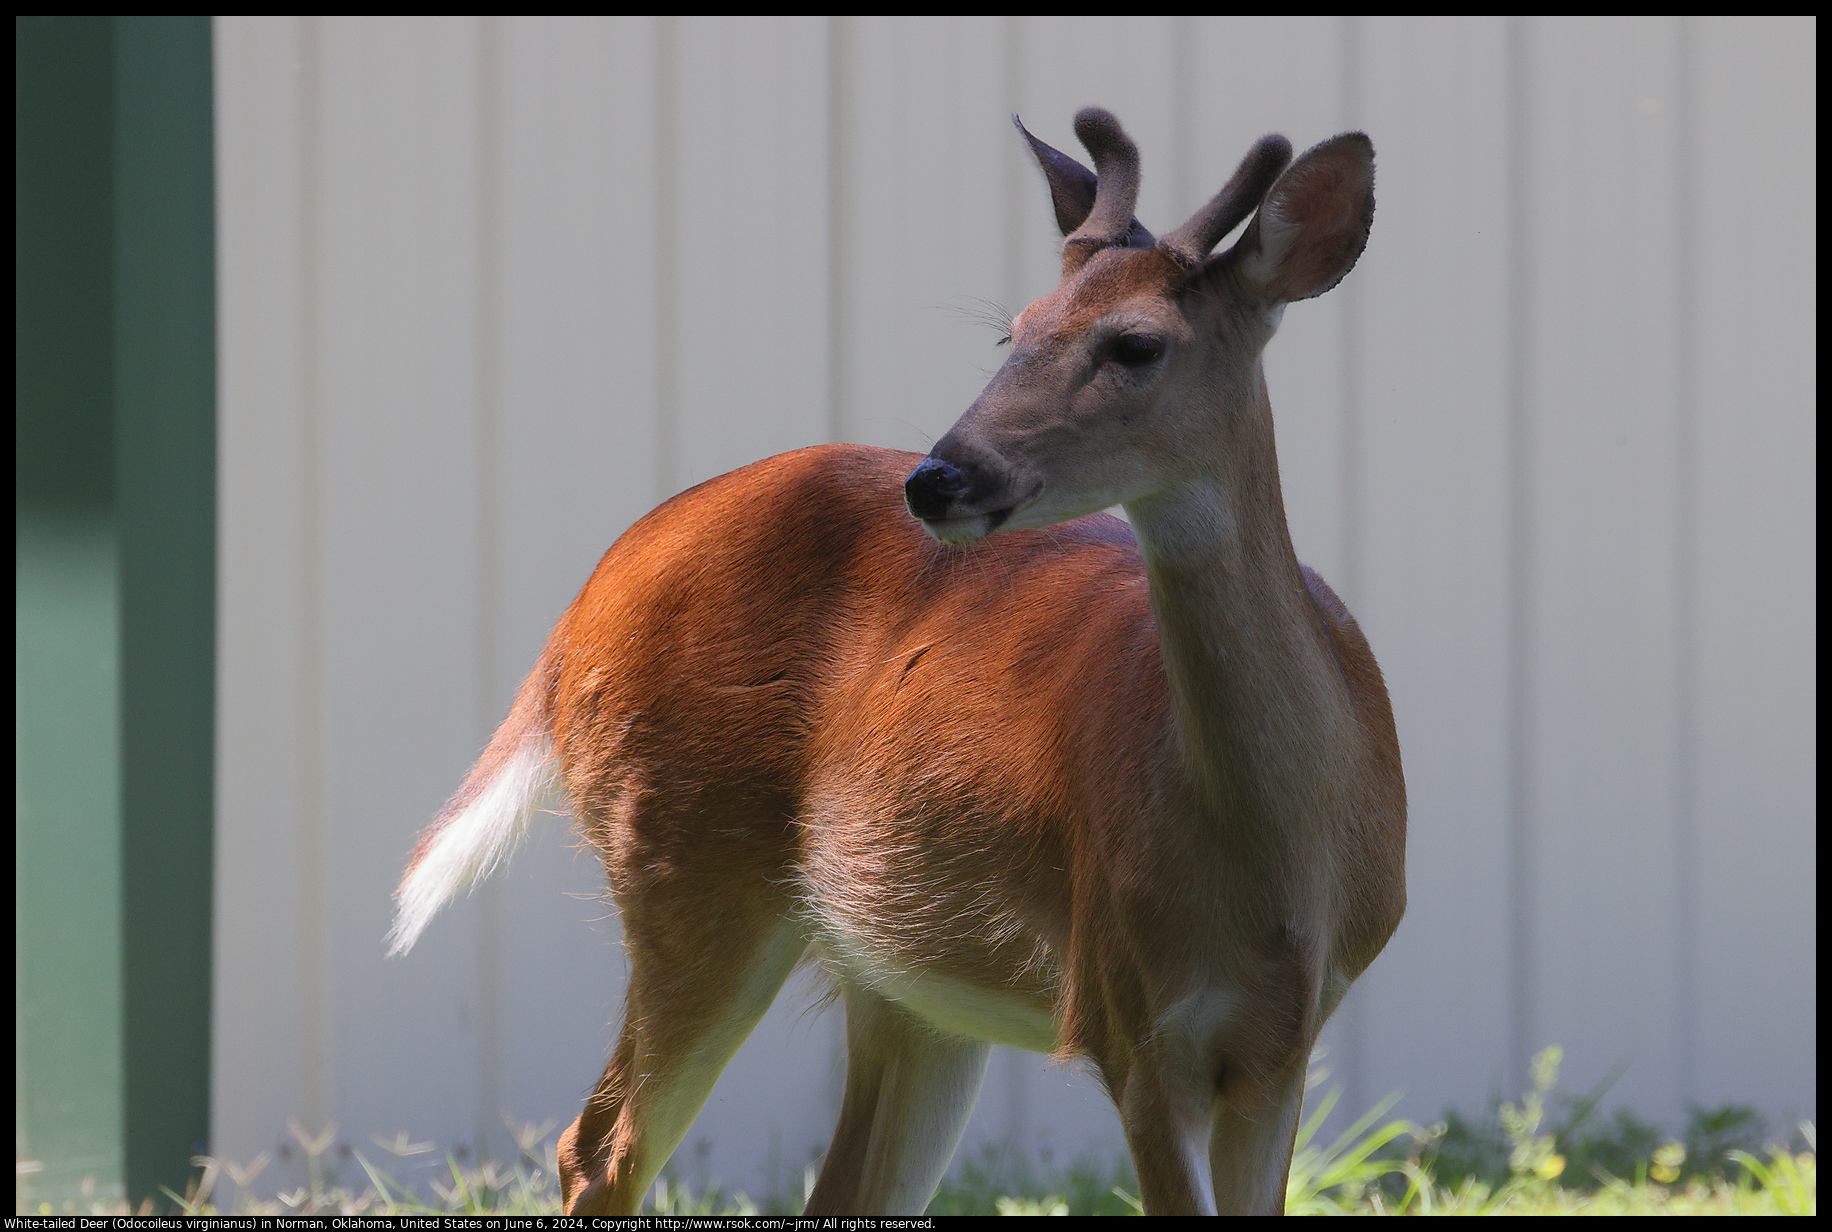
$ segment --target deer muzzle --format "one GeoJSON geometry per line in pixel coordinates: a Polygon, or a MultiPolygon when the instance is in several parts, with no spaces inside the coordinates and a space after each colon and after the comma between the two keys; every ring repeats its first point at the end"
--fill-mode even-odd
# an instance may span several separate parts
{"type": "Polygon", "coordinates": [[[954,543],[971,543],[997,530],[1006,522],[1019,502],[1013,499],[1007,468],[1002,459],[964,446],[949,433],[905,479],[905,496],[907,508],[937,540],[954,543]]]}

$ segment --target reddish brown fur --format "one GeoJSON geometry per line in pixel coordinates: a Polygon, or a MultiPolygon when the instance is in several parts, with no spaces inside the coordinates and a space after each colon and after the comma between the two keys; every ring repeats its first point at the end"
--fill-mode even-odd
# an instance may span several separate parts
{"type": "MultiPolygon", "coordinates": [[[[1018,320],[1011,359],[930,457],[829,445],[778,456],[702,484],[655,509],[614,545],[554,632],[505,729],[418,850],[488,782],[530,731],[548,733],[585,836],[602,851],[632,959],[624,1033],[590,1103],[560,1142],[561,1186],[571,1213],[627,1213],[804,945],[822,951],[848,998],[849,1070],[841,1121],[808,1210],[847,1211],[921,1197],[897,1134],[948,1144],[907,1076],[972,1074],[967,1055],[860,974],[859,961],[942,979],[1054,1022],[1057,1055],[1090,1060],[1117,1103],[1150,1213],[1193,1212],[1214,1200],[1223,1210],[1280,1211],[1305,1060],[1324,1019],[1390,936],[1404,908],[1405,788],[1386,690],[1368,645],[1340,599],[1291,552],[1259,354],[1284,296],[1325,290],[1355,262],[1372,212],[1372,147],[1354,133],[1307,153],[1270,195],[1297,243],[1255,265],[1258,218],[1234,252],[1198,270],[1181,250],[1109,249],[1066,263],[1063,284],[1018,320]],[[938,543],[906,510],[905,477],[939,459],[974,482],[926,492],[930,529],[1010,525],[967,548],[938,543]],[[1112,352],[1114,330],[1157,331],[1161,358],[1127,366],[1112,352]],[[1123,492],[1150,562],[1125,524],[1102,514],[1042,525],[1123,492]],[[1189,1156],[1196,1133],[1207,1134],[1207,1160],[1189,1156]]],[[[1267,139],[1235,181],[1260,184],[1283,139],[1267,139]]]]}
{"type": "MultiPolygon", "coordinates": [[[[904,509],[900,482],[920,457],[855,446],[827,446],[774,457],[705,483],[656,509],[615,544],[557,628],[516,712],[551,708],[556,750],[585,834],[603,852],[638,973],[676,972],[663,989],[633,981],[628,1012],[640,1021],[655,1004],[712,994],[719,976],[705,962],[743,929],[796,911],[796,868],[845,896],[888,952],[979,986],[1013,989],[1048,1003],[1064,1017],[1061,1053],[1091,1057],[1118,1094],[1154,1004],[1151,915],[1136,918],[1187,855],[1175,845],[1159,851],[1138,823],[1181,789],[1164,771],[1176,745],[1143,562],[1124,523],[1102,514],[1041,530],[1008,532],[966,549],[936,543],[904,509]]],[[[1238,970],[1259,1003],[1280,1007],[1233,1058],[1242,1076],[1287,1066],[1314,1035],[1315,952],[1247,905],[1243,927],[1264,937],[1238,970]]],[[[1394,738],[1377,667],[1354,622],[1319,577],[1304,571],[1316,608],[1377,736],[1394,738]]],[[[612,1119],[634,1048],[627,1035],[592,1106],[568,1140],[569,1197],[629,1147],[593,1121],[612,1119]]],[[[1343,938],[1350,970],[1365,967],[1397,919],[1391,869],[1379,870],[1380,897],[1343,938]]],[[[1350,844],[1374,860],[1385,845],[1373,834],[1350,844]]],[[[1220,868],[1203,891],[1219,899],[1220,868]]]]}
{"type": "MultiPolygon", "coordinates": [[[[1151,758],[1127,734],[1168,723],[1142,563],[1123,524],[1103,514],[1045,530],[1009,533],[967,550],[936,543],[902,507],[901,481],[920,457],[848,445],[783,454],[705,483],[656,509],[617,542],[557,628],[528,688],[547,693],[567,791],[607,865],[634,960],[629,1014],[640,1021],[650,1002],[708,993],[704,949],[730,946],[731,932],[796,910],[792,879],[798,865],[848,903],[889,952],[980,985],[1017,988],[1048,1003],[1058,997],[1078,912],[1072,882],[1099,883],[1083,833],[1112,797],[1110,778],[1149,779],[1151,758]],[[1082,713],[1087,691],[1135,698],[1133,711],[1082,713]],[[645,972],[692,973],[647,990],[645,972]]],[[[622,1150],[589,1112],[568,1141],[569,1197],[622,1150]]],[[[593,1107],[616,1107],[632,1047],[627,1033],[593,1107]]]]}
{"type": "Polygon", "coordinates": [[[542,662],[567,789],[610,866],[619,899],[652,891],[660,870],[718,874],[723,898],[742,867],[756,886],[783,884],[798,864],[860,901],[862,928],[884,919],[883,942],[896,953],[974,981],[1005,985],[1014,969],[1034,968],[1025,986],[1048,997],[1071,932],[1068,877],[1078,823],[1109,794],[1111,777],[1148,774],[1150,756],[1128,746],[1128,733],[1168,723],[1143,564],[1123,524],[1103,514],[1040,531],[1011,532],[968,550],[936,543],[903,508],[900,482],[920,457],[847,445],[783,454],[699,486],[650,514],[613,547],[557,630],[542,662]],[[1023,928],[1048,941],[1048,953],[1016,952],[1000,920],[975,920],[985,945],[964,952],[960,928],[988,870],[1023,928]],[[1133,699],[1133,714],[1083,713],[1086,691],[1133,699]],[[948,868],[967,873],[950,899],[929,892],[948,868]],[[813,809],[825,826],[817,844],[802,824],[813,809]],[[992,850],[1011,866],[981,867],[992,850]]]}

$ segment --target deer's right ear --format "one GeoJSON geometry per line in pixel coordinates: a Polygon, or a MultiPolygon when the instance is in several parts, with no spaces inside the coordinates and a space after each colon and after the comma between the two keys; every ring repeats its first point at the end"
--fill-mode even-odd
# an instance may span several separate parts
{"type": "Polygon", "coordinates": [[[1318,145],[1298,159],[1271,189],[1230,256],[1244,277],[1271,302],[1282,303],[1318,296],[1332,288],[1351,270],[1366,246],[1373,214],[1374,150],[1365,133],[1349,132],[1318,145]]]}
{"type": "Polygon", "coordinates": [[[1043,171],[1049,187],[1057,223],[1063,235],[1067,236],[1079,228],[1091,212],[1096,197],[1097,179],[1095,173],[1073,158],[1060,152],[1029,133],[1015,113],[1012,118],[1019,132],[1024,136],[1043,171]]]}

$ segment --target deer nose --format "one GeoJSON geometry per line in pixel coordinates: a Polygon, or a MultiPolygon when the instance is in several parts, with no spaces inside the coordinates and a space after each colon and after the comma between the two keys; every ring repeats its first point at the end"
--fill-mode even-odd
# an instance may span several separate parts
{"type": "Polygon", "coordinates": [[[905,481],[906,502],[911,513],[919,519],[934,520],[944,517],[950,503],[966,494],[970,486],[970,479],[966,472],[946,462],[931,456],[920,462],[905,481]]]}

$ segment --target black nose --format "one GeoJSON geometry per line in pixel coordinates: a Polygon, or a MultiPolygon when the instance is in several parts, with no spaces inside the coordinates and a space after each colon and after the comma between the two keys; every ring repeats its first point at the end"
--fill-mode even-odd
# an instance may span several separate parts
{"type": "Polygon", "coordinates": [[[905,481],[906,502],[913,515],[926,521],[944,518],[950,502],[964,496],[970,485],[968,474],[958,468],[932,456],[920,462],[905,481]]]}

